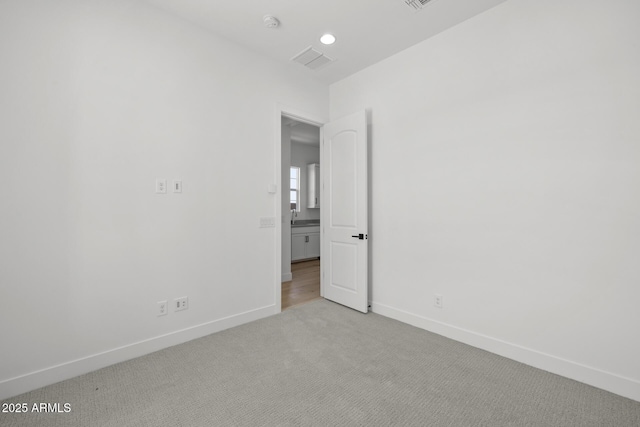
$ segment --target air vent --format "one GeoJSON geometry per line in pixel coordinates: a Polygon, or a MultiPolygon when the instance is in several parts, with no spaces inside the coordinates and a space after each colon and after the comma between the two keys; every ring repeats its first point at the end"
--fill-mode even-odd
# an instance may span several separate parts
{"type": "Polygon", "coordinates": [[[431,1],[432,0],[404,0],[407,5],[411,7],[415,10],[421,10],[427,3],[431,1]]]}
{"type": "Polygon", "coordinates": [[[316,50],[310,46],[291,59],[294,62],[296,62],[314,70],[318,69],[327,64],[334,61],[331,58],[316,50]]]}

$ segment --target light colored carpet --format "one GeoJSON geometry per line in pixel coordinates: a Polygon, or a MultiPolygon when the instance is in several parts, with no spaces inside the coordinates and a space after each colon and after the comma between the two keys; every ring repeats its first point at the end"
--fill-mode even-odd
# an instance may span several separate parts
{"type": "Polygon", "coordinates": [[[365,315],[320,299],[288,310],[279,315],[234,328],[21,395],[4,402],[58,402],[71,404],[71,413],[0,414],[0,426],[291,426],[307,425],[330,426],[581,426],[640,426],[640,403],[509,360],[372,313],[365,315]]]}

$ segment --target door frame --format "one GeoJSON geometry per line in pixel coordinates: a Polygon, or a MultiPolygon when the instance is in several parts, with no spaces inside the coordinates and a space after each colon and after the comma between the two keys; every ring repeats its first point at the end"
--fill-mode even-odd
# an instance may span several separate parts
{"type": "MultiPolygon", "coordinates": [[[[283,216],[282,207],[282,165],[282,138],[281,117],[283,116],[319,127],[320,133],[320,144],[322,144],[323,138],[323,125],[328,121],[326,119],[286,105],[278,103],[275,108],[274,119],[275,173],[275,182],[278,189],[275,195],[275,215],[276,221],[275,234],[275,264],[274,297],[275,301],[274,308],[274,314],[282,312],[282,294],[281,290],[282,270],[282,232],[283,224],[282,220],[283,216]]],[[[321,241],[321,254],[323,249],[324,234],[321,227],[320,239],[321,241]]],[[[323,154],[320,148],[320,156],[321,174],[322,176],[323,154]]],[[[323,296],[323,281],[321,275],[320,286],[320,295],[323,296]]],[[[320,194],[321,200],[320,207],[323,203],[324,191],[321,187],[320,194]]]]}

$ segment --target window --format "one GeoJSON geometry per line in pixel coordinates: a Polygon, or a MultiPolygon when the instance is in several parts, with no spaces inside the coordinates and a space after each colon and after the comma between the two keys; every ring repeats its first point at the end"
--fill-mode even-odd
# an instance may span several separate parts
{"type": "Polygon", "coordinates": [[[290,210],[298,212],[300,211],[300,175],[300,167],[290,167],[290,210]]]}

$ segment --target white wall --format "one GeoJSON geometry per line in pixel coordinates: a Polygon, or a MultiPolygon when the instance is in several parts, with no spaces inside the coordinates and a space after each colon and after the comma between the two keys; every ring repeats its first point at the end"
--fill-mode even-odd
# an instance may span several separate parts
{"type": "Polygon", "coordinates": [[[0,292],[0,399],[20,392],[275,312],[277,285],[275,228],[259,228],[259,217],[276,216],[276,196],[268,193],[268,185],[277,182],[276,157],[276,105],[290,105],[325,119],[328,115],[328,87],[309,78],[293,66],[279,65],[218,38],[193,25],[139,2],[119,0],[60,0],[0,1],[0,139],[1,143],[0,168],[0,292]],[[156,302],[187,295],[191,306],[187,311],[156,317],[156,302]],[[183,194],[154,194],[155,178],[182,179],[183,194]]]}
{"type": "Polygon", "coordinates": [[[527,2],[511,0],[437,36],[331,86],[331,119],[365,108],[370,109],[372,121],[372,297],[374,310],[474,345],[640,400],[640,340],[636,339],[640,321],[640,166],[640,47],[640,4],[635,1],[587,2],[576,0],[527,2]],[[444,308],[435,308],[433,302],[435,293],[444,295],[444,308]]]}
{"type": "Polygon", "coordinates": [[[308,201],[308,176],[307,165],[313,163],[320,163],[320,154],[319,147],[293,141],[291,145],[291,166],[299,167],[301,172],[300,189],[300,211],[297,215],[296,220],[320,220],[320,209],[315,208],[307,209],[308,201]]]}

